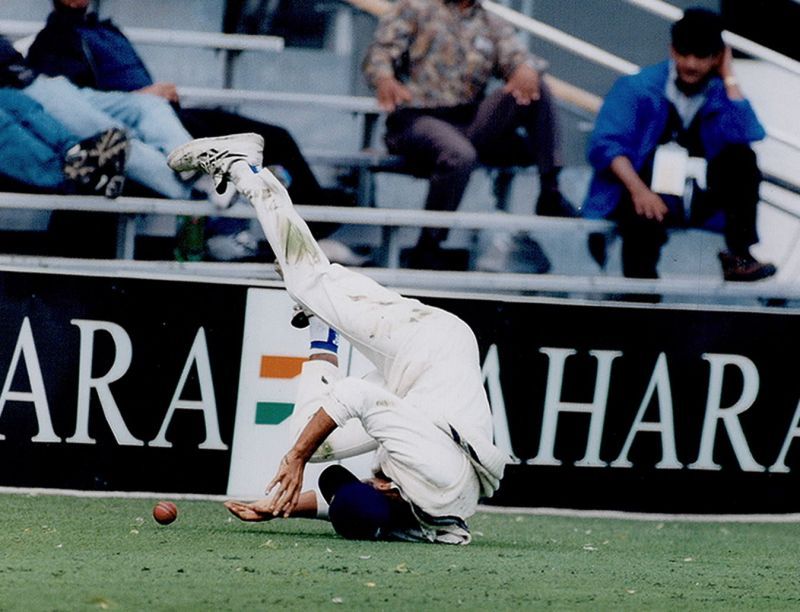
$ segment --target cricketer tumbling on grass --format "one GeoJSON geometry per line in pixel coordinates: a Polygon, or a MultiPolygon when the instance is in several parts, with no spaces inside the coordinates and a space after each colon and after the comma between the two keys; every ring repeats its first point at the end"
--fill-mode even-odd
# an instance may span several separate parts
{"type": "Polygon", "coordinates": [[[510,458],[493,445],[490,409],[483,386],[476,339],[468,325],[452,314],[390,291],[364,275],[330,263],[296,211],[284,186],[261,165],[263,139],[254,133],[194,140],[171,152],[168,163],[176,172],[199,169],[209,173],[220,187],[230,180],[253,206],[282,273],[287,291],[308,318],[311,337],[310,357],[303,367],[293,423],[299,435],[267,487],[267,497],[252,503],[229,501],[225,506],[242,520],[253,521],[292,516],[328,518],[339,535],[354,539],[399,539],[464,544],[471,540],[465,520],[475,513],[479,497],[493,495],[510,458]],[[340,465],[323,470],[316,490],[301,492],[305,465],[310,460],[333,460],[376,449],[379,468],[373,478],[362,482],[340,465]],[[377,368],[365,378],[343,377],[338,368],[337,347],[339,332],[377,368]]]}

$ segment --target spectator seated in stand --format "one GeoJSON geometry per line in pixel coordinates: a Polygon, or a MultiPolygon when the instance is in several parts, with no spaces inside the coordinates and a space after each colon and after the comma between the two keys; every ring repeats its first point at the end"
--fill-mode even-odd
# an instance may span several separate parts
{"type": "MultiPolygon", "coordinates": [[[[235,195],[234,189],[219,195],[209,177],[198,173],[181,177],[166,166],[166,153],[191,139],[169,103],[159,96],[121,92],[105,92],[86,87],[78,87],[64,77],[51,77],[37,73],[4,37],[0,37],[0,81],[15,84],[19,91],[39,103],[47,113],[80,139],[89,138],[103,131],[114,128],[127,134],[128,146],[125,168],[126,176],[152,192],[166,198],[208,200],[222,208],[227,207],[235,195]]],[[[64,214],[82,218],[70,231],[88,235],[97,233],[97,229],[84,224],[86,215],[64,214]]],[[[77,245],[86,243],[72,235],[72,242],[77,245]]],[[[112,256],[106,252],[101,256],[112,256]]]]}
{"type": "MultiPolygon", "coordinates": [[[[363,65],[367,82],[375,88],[379,105],[390,113],[386,122],[386,144],[391,152],[406,157],[419,175],[430,177],[426,210],[457,210],[472,172],[479,162],[501,166],[538,166],[540,180],[540,192],[535,213],[550,216],[576,216],[575,210],[561,195],[557,179],[561,166],[560,136],[551,94],[540,78],[545,62],[529,54],[512,27],[491,15],[475,0],[398,0],[379,22],[363,65]],[[505,80],[505,86],[486,93],[492,76],[505,80]]],[[[439,267],[440,244],[446,239],[447,229],[427,228],[422,231],[408,263],[413,267],[439,267]]]]}
{"type": "Polygon", "coordinates": [[[82,141],[51,116],[36,102],[14,87],[0,87],[0,150],[4,151],[0,159],[0,183],[4,189],[60,194],[103,195],[112,199],[120,195],[124,182],[124,168],[128,139],[123,131],[112,128],[82,141]]]}
{"type": "MultiPolygon", "coordinates": [[[[95,88],[99,90],[148,93],[167,101],[173,105],[186,130],[194,137],[218,136],[235,132],[252,132],[260,134],[268,144],[263,165],[274,168],[287,179],[293,200],[303,204],[353,206],[355,198],[341,190],[322,188],[290,133],[281,127],[261,122],[217,108],[188,108],[181,106],[176,86],[172,83],[154,81],[143,61],[127,37],[111,20],[100,20],[95,12],[89,11],[91,0],[53,0],[54,7],[43,30],[39,32],[29,50],[28,60],[35,69],[45,74],[65,76],[78,86],[95,88]]],[[[249,220],[217,218],[209,220],[207,248],[211,257],[224,260],[247,259],[255,255],[256,241],[249,231],[249,220]]],[[[342,244],[330,240],[322,242],[332,247],[328,255],[338,254],[336,262],[354,265],[364,261],[342,244]]],[[[334,224],[312,224],[317,236],[328,237],[338,226],[334,224]]]]}
{"type": "Polygon", "coordinates": [[[212,182],[198,175],[181,177],[166,166],[166,153],[191,137],[181,124],[169,104],[157,96],[112,92],[103,92],[88,88],[79,88],[63,77],[50,77],[36,73],[5,37],[0,37],[0,80],[7,83],[14,82],[19,91],[39,103],[46,112],[79,138],[88,138],[113,127],[127,132],[129,147],[126,165],[126,175],[164,197],[180,199],[197,199],[214,198],[217,204],[224,207],[234,194],[231,190],[228,200],[217,194],[212,182]]]}
{"type": "MultiPolygon", "coordinates": [[[[761,176],[755,154],[748,144],[764,138],[765,132],[734,76],[731,51],[723,43],[721,20],[717,14],[703,9],[689,9],[672,27],[671,59],[641,70],[638,74],[620,78],[607,94],[588,146],[588,157],[594,172],[583,211],[586,217],[615,219],[622,239],[622,263],[624,276],[636,278],[658,278],[657,266],[669,227],[696,227],[723,232],[728,250],[718,254],[726,281],[755,281],[775,274],[775,265],[759,262],[750,254],[750,247],[757,242],[756,218],[761,176]]],[[[590,249],[600,264],[604,261],[604,247],[590,241],[590,249]]]]}

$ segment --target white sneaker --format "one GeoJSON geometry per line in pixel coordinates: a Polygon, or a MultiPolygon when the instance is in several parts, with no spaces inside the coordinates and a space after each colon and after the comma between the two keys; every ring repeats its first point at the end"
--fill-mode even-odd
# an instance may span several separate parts
{"type": "Polygon", "coordinates": [[[227,234],[213,236],[206,241],[206,250],[209,258],[215,261],[245,261],[257,258],[260,254],[258,242],[254,235],[246,230],[233,235],[227,234]]]}
{"type": "Polygon", "coordinates": [[[513,240],[508,232],[497,232],[491,239],[491,241],[486,249],[478,258],[475,265],[475,270],[483,272],[503,272],[509,270],[509,262],[513,249],[513,240]]]}
{"type": "Polygon", "coordinates": [[[342,265],[355,267],[362,266],[369,261],[369,257],[355,253],[350,247],[343,243],[333,239],[319,239],[318,245],[323,253],[324,253],[331,263],[338,263],[342,265]]]}
{"type": "Polygon", "coordinates": [[[244,133],[225,136],[196,139],[181,146],[172,151],[167,158],[167,162],[170,168],[179,173],[194,170],[201,170],[210,175],[213,179],[218,191],[227,187],[230,167],[235,161],[245,161],[252,166],[261,166],[263,154],[264,140],[262,136],[254,133],[244,133]]]}

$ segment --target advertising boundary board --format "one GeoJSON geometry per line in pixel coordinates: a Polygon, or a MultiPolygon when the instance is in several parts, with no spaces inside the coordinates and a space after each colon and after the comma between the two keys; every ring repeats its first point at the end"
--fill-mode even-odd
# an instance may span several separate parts
{"type": "Polygon", "coordinates": [[[232,285],[180,282],[139,278],[41,273],[0,272],[0,411],[0,457],[3,485],[90,490],[157,491],[224,493],[227,485],[247,288],[232,285]]]}
{"type": "MultiPolygon", "coordinates": [[[[800,511],[797,474],[800,469],[800,383],[795,373],[794,344],[800,338],[798,313],[790,311],[599,304],[536,298],[503,299],[429,294],[423,300],[458,314],[476,331],[498,444],[516,457],[491,505],[666,513],[739,514],[786,513],[800,511]]],[[[243,283],[211,279],[139,278],[0,271],[0,459],[5,467],[0,486],[107,491],[139,491],[248,496],[259,495],[291,440],[287,428],[298,370],[305,352],[305,337],[287,325],[292,302],[276,283],[243,283]]],[[[370,364],[345,346],[342,359],[350,374],[363,374],[370,364]]],[[[371,460],[368,456],[350,465],[360,475],[368,473],[371,460]]]]}

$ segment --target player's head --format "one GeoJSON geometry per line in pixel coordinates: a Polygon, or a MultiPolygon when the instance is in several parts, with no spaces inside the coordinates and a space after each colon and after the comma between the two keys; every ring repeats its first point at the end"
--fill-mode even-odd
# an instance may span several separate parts
{"type": "Polygon", "coordinates": [[[685,11],[682,18],[673,24],[671,30],[671,43],[674,50],[681,55],[693,55],[700,58],[718,55],[724,48],[724,43],[722,37],[723,30],[721,17],[715,12],[700,8],[692,8],[685,11]]]}
{"type": "Polygon", "coordinates": [[[336,532],[347,539],[368,540],[376,540],[385,535],[393,520],[392,503],[388,497],[368,484],[362,482],[344,467],[334,464],[322,472],[319,478],[319,487],[323,496],[329,504],[329,518],[336,532]]]}

